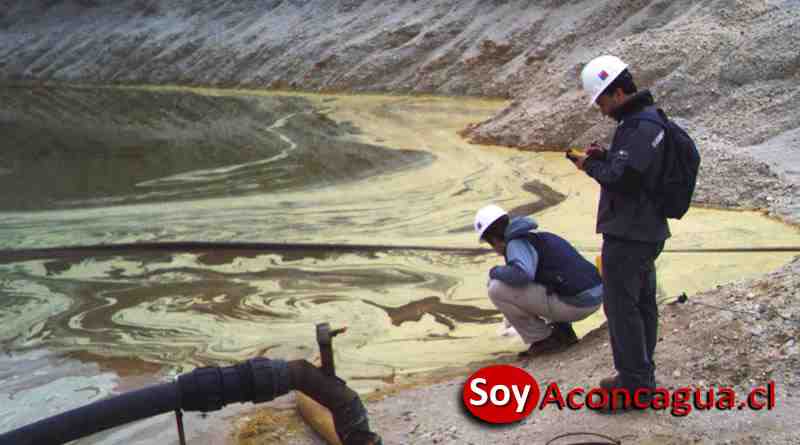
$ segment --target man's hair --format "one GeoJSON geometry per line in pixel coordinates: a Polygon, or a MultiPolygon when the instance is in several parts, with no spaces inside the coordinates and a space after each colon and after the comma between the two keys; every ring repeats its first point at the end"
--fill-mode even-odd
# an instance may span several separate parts
{"type": "Polygon", "coordinates": [[[627,69],[625,69],[604,89],[601,95],[611,95],[618,89],[622,89],[624,93],[629,95],[637,92],[637,88],[634,82],[633,77],[627,69]]]}
{"type": "Polygon", "coordinates": [[[509,223],[510,219],[508,215],[503,215],[492,223],[486,230],[482,237],[485,241],[490,242],[494,240],[498,240],[502,241],[505,237],[505,231],[509,223]]]}

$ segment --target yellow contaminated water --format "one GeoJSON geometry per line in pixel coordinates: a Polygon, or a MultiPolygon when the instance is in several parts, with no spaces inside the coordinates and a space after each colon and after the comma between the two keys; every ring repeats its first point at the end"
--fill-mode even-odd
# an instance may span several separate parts
{"type": "MultiPolygon", "coordinates": [[[[100,332],[96,326],[112,324],[119,334],[96,349],[86,340],[88,351],[112,349],[158,362],[185,365],[241,360],[263,353],[274,358],[315,358],[314,324],[325,321],[350,329],[335,341],[337,372],[358,390],[364,391],[402,380],[409,374],[485,361],[524,349],[520,339],[498,336],[502,323],[468,308],[493,309],[486,295],[487,270],[503,259],[493,254],[465,256],[440,252],[394,251],[368,255],[356,254],[284,256],[270,253],[208,265],[199,255],[181,254],[149,261],[136,258],[87,259],[48,273],[42,261],[14,266],[17,273],[42,280],[63,278],[95,283],[118,283],[118,287],[100,292],[106,307],[73,316],[68,323],[74,331],[100,332]],[[392,318],[387,307],[403,316],[402,322],[392,318]],[[169,345],[179,351],[162,356],[169,345]],[[136,336],[142,328],[154,335],[136,336]]],[[[471,228],[475,210],[491,202],[509,209],[540,201],[525,185],[535,181],[566,196],[563,202],[534,215],[541,229],[557,233],[571,241],[592,262],[598,254],[602,239],[594,232],[599,187],[560,153],[532,153],[509,148],[467,144],[457,133],[468,124],[485,120],[504,107],[506,102],[474,99],[407,96],[301,94],[334,120],[352,123],[361,133],[341,137],[391,148],[426,151],[436,157],[431,163],[344,183],[260,196],[245,196],[172,203],[167,207],[154,204],[58,213],[59,220],[102,218],[130,222],[134,234],[136,221],[162,220],[184,230],[193,239],[480,247],[471,228]]],[[[754,212],[735,212],[695,208],[681,221],[671,222],[673,235],[666,249],[758,247],[800,245],[799,230],[754,212]]],[[[726,282],[754,277],[785,264],[794,253],[663,253],[657,263],[660,296],[690,295],[726,282]]],[[[151,91],[187,90],[206,95],[247,95],[296,94],[148,86],[151,91]]],[[[580,334],[603,323],[600,313],[577,325],[580,334]]],[[[70,296],[51,290],[61,300],[70,296]]]]}
{"type": "MultiPolygon", "coordinates": [[[[482,196],[484,203],[492,201],[508,208],[530,201],[532,197],[519,189],[520,184],[533,179],[543,182],[567,196],[564,202],[535,216],[540,228],[560,234],[582,249],[584,255],[591,260],[598,256],[601,240],[594,229],[599,187],[592,179],[576,169],[561,153],[531,153],[500,147],[468,145],[456,133],[483,112],[488,114],[497,110],[498,102],[469,100],[393,98],[342,96],[330,105],[333,118],[353,121],[368,134],[367,139],[384,141],[386,145],[404,148],[426,146],[442,158],[430,168],[428,178],[446,177],[448,172],[469,170],[463,151],[477,152],[488,164],[505,165],[508,169],[491,168],[479,175],[487,190],[494,190],[496,194],[487,193],[482,196]],[[411,111],[396,125],[397,120],[377,111],[386,109],[411,111]],[[464,107],[474,110],[473,114],[456,112],[464,107]]],[[[745,248],[800,245],[800,231],[796,228],[763,216],[760,212],[717,210],[694,207],[682,220],[669,220],[673,235],[666,245],[666,249],[745,248]]],[[[774,269],[789,261],[796,254],[787,252],[709,253],[667,253],[662,254],[657,262],[660,298],[670,298],[685,292],[690,295],[730,281],[750,278],[774,269]]],[[[465,270],[464,284],[454,296],[454,300],[467,299],[474,304],[490,307],[485,298],[485,272],[490,265],[501,260],[490,255],[470,271],[465,270]],[[479,279],[466,278],[471,273],[477,274],[479,279]]],[[[464,349],[489,351],[501,344],[494,334],[495,326],[478,329],[471,326],[469,332],[462,335],[475,336],[479,347],[472,349],[475,345],[464,349]]],[[[424,241],[433,244],[441,243],[468,245],[475,241],[471,232],[459,236],[433,237],[424,241]]],[[[414,346],[415,355],[449,355],[446,346],[428,343],[414,346]]],[[[456,200],[437,200],[443,205],[461,208],[462,224],[468,224],[477,206],[466,206],[456,200]]],[[[602,314],[598,314],[578,324],[578,333],[584,333],[603,322],[602,314]]],[[[394,187],[412,179],[400,177],[394,187]]],[[[388,354],[372,351],[378,356],[388,354]]]]}

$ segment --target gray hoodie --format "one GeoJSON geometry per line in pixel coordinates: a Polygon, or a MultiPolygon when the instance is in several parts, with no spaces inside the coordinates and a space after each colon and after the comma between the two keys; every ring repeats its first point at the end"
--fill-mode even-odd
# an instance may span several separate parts
{"type": "Polygon", "coordinates": [[[511,286],[521,287],[535,281],[538,264],[538,253],[526,239],[521,237],[537,228],[538,224],[532,219],[527,217],[518,217],[511,220],[505,232],[504,237],[507,243],[506,252],[506,266],[500,266],[493,268],[490,272],[490,278],[499,280],[511,286]]]}
{"type": "MultiPolygon", "coordinates": [[[[507,243],[506,250],[506,265],[493,267],[490,272],[490,278],[499,280],[513,287],[524,287],[536,281],[536,275],[539,263],[539,254],[532,244],[525,235],[537,229],[538,225],[533,219],[526,217],[518,217],[511,220],[504,234],[507,243]]],[[[571,296],[558,295],[560,299],[566,303],[580,307],[595,306],[602,302],[603,288],[602,284],[598,283],[597,285],[581,292],[577,295],[571,296]]],[[[575,255],[579,255],[576,251],[575,255]]]]}

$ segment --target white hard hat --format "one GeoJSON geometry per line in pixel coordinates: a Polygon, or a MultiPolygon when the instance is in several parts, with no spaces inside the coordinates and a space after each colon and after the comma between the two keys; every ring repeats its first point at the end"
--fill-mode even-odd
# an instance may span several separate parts
{"type": "Polygon", "coordinates": [[[617,57],[609,55],[604,55],[591,60],[582,70],[581,77],[583,89],[591,98],[590,105],[593,105],[598,97],[624,70],[628,68],[627,64],[617,57]]]}
{"type": "Polygon", "coordinates": [[[506,211],[496,205],[487,205],[479,210],[476,214],[474,225],[475,230],[478,234],[479,241],[481,240],[484,233],[489,226],[500,218],[507,215],[506,211]]]}

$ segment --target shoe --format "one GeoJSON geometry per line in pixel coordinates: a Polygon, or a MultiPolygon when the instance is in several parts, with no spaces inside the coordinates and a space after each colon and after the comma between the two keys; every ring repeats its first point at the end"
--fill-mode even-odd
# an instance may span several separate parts
{"type": "Polygon", "coordinates": [[[552,322],[551,325],[553,329],[553,335],[565,346],[570,346],[576,344],[579,340],[570,322],[552,322]]]}
{"type": "MultiPolygon", "coordinates": [[[[619,375],[614,375],[600,380],[599,385],[601,389],[605,390],[608,394],[608,404],[594,410],[601,414],[617,414],[629,411],[642,410],[647,408],[641,406],[637,406],[632,399],[626,404],[624,394],[618,394],[616,404],[613,404],[611,399],[613,395],[612,391],[623,388],[619,375]]],[[[640,397],[638,402],[642,403],[649,404],[652,395],[649,391],[640,397]]],[[[631,399],[635,393],[629,392],[631,399]]]]}
{"type": "MultiPolygon", "coordinates": [[[[604,378],[599,381],[599,386],[604,389],[610,389],[622,387],[619,375],[615,375],[604,378]]],[[[657,386],[655,378],[651,378],[651,385],[654,389],[657,386]]]]}
{"type": "Polygon", "coordinates": [[[555,335],[551,334],[550,336],[540,341],[532,343],[526,351],[522,351],[517,355],[521,358],[533,357],[533,356],[555,351],[565,346],[557,339],[555,335]]]}
{"type": "Polygon", "coordinates": [[[601,379],[599,383],[600,388],[606,389],[611,390],[609,389],[617,388],[621,387],[620,378],[619,380],[619,375],[614,375],[601,379]]]}

